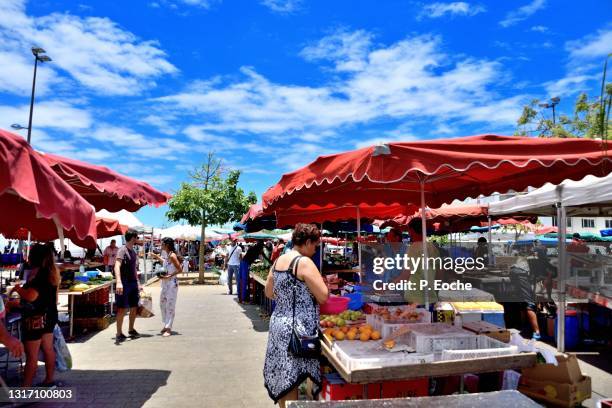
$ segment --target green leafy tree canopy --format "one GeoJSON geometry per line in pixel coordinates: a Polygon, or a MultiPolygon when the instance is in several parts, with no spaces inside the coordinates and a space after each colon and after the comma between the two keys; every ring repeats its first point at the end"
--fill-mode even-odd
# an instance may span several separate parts
{"type": "Polygon", "coordinates": [[[220,225],[239,220],[248,209],[250,205],[256,202],[257,198],[254,192],[246,194],[238,185],[240,177],[240,171],[222,168],[222,162],[212,152],[208,154],[206,162],[190,173],[191,181],[182,183],[180,189],[169,201],[169,209],[165,216],[171,221],[185,220],[192,225],[201,225],[201,242],[199,254],[199,281],[204,282],[205,231],[207,227],[213,225],[220,225]]]}

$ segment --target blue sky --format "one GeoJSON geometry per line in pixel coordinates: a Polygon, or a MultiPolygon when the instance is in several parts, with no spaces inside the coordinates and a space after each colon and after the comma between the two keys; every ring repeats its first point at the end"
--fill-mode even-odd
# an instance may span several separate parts
{"type": "MultiPolygon", "coordinates": [[[[542,0],[473,2],[250,0],[162,0],[102,1],[0,0],[0,127],[8,129],[11,123],[27,124],[32,68],[31,45],[42,46],[54,60],[39,70],[32,142],[35,148],[101,164],[146,181],[165,191],[175,191],[189,170],[202,161],[208,150],[215,150],[227,166],[243,170],[242,187],[260,194],[284,173],[295,169],[322,154],[347,150],[383,141],[412,140],[486,133],[512,134],[522,106],[533,98],[562,97],[561,110],[569,111],[577,93],[584,91],[596,96],[604,58],[612,49],[612,3],[605,1],[557,2],[542,0]]],[[[137,215],[149,225],[163,226],[165,209],[144,208],[137,215]]]]}

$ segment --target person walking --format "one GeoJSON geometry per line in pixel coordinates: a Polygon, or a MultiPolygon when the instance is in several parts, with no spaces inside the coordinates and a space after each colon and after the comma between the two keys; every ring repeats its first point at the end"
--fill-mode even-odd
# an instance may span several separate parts
{"type": "Polygon", "coordinates": [[[266,388],[271,399],[276,403],[280,403],[281,408],[285,408],[285,400],[298,400],[298,385],[309,377],[315,385],[313,394],[315,399],[321,388],[321,372],[319,360],[315,358],[305,358],[294,356],[289,350],[289,344],[294,328],[304,335],[314,335],[318,333],[319,317],[319,304],[325,304],[329,295],[327,287],[311,258],[315,254],[320,238],[320,230],[314,224],[296,224],[292,237],[293,249],[279,258],[270,269],[265,286],[265,293],[268,298],[275,300],[276,306],[270,319],[268,340],[263,373],[266,388]]]}
{"type": "Polygon", "coordinates": [[[239,271],[242,255],[242,248],[238,244],[237,240],[234,239],[228,253],[226,262],[228,271],[228,283],[229,295],[233,295],[233,282],[234,276],[236,279],[237,286],[238,284],[239,271]]]}
{"type": "Polygon", "coordinates": [[[117,327],[116,342],[119,343],[127,339],[122,330],[125,314],[129,309],[129,329],[128,334],[133,339],[140,337],[140,334],[136,331],[134,327],[139,301],[140,286],[138,282],[137,269],[138,258],[134,246],[137,240],[138,234],[134,229],[128,229],[124,235],[126,244],[118,250],[114,267],[114,271],[116,282],[116,302],[117,310],[116,321],[117,327]]]}
{"type": "Polygon", "coordinates": [[[104,249],[103,258],[105,266],[105,272],[112,272],[114,267],[117,255],[118,249],[116,245],[116,240],[112,239],[109,246],[104,249]]]}
{"type": "Polygon", "coordinates": [[[239,303],[245,303],[249,301],[250,297],[249,283],[250,279],[250,266],[263,255],[264,243],[259,239],[255,244],[249,247],[242,258],[239,269],[239,277],[237,286],[238,294],[239,303]]]}
{"type": "Polygon", "coordinates": [[[178,282],[177,275],[181,272],[181,268],[175,248],[175,243],[173,239],[169,237],[162,238],[162,255],[153,254],[154,257],[162,261],[164,270],[160,277],[161,282],[160,305],[163,327],[160,333],[165,337],[169,337],[172,333],[172,327],[175,316],[176,303],[178,294],[178,282]]]}
{"type": "Polygon", "coordinates": [[[23,381],[23,387],[32,387],[38,364],[39,351],[42,347],[44,358],[46,376],[41,386],[54,386],[55,362],[56,358],[53,343],[53,332],[58,320],[57,302],[58,298],[58,288],[61,279],[59,271],[55,266],[54,255],[51,245],[35,244],[32,248],[29,255],[29,263],[32,268],[27,281],[23,287],[18,284],[11,290],[18,293],[24,304],[22,309],[23,319],[23,337],[26,359],[23,381]]]}

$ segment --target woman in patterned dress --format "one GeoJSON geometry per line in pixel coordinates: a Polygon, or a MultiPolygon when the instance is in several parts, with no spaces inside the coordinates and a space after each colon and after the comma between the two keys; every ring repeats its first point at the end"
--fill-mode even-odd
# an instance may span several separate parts
{"type": "Polygon", "coordinates": [[[295,292],[295,325],[297,330],[304,334],[312,335],[316,333],[319,325],[319,306],[328,300],[328,290],[318,269],[310,258],[314,255],[320,240],[320,232],[316,226],[311,224],[297,224],[292,237],[293,249],[279,257],[269,272],[265,289],[266,296],[276,301],[275,309],[270,319],[269,334],[264,370],[265,385],[271,399],[283,408],[287,400],[297,400],[299,385],[309,377],[315,385],[314,394],[318,394],[321,384],[321,377],[319,360],[315,358],[301,358],[293,356],[288,350],[293,327],[293,308],[295,292]],[[295,271],[295,277],[290,274],[295,271]]]}

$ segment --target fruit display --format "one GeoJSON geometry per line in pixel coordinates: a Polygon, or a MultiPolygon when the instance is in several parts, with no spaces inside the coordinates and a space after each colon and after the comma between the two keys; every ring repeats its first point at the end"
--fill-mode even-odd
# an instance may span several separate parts
{"type": "Polygon", "coordinates": [[[373,330],[372,326],[365,324],[364,325],[344,326],[340,328],[326,328],[323,333],[326,338],[330,341],[358,340],[363,342],[381,340],[381,334],[379,331],[373,330]]]}
{"type": "Polygon", "coordinates": [[[269,271],[270,268],[265,265],[261,262],[256,262],[250,266],[250,272],[256,275],[265,280],[267,278],[269,271]]]}
{"type": "Polygon", "coordinates": [[[347,310],[335,315],[321,315],[320,326],[324,328],[341,327],[345,326],[361,319],[363,319],[364,314],[360,311],[355,311],[347,310]]]}
{"type": "Polygon", "coordinates": [[[413,323],[422,322],[425,313],[417,311],[413,308],[389,307],[381,307],[376,309],[373,314],[382,318],[385,323],[407,323],[405,322],[413,323]]]}
{"type": "Polygon", "coordinates": [[[90,288],[89,285],[88,285],[84,283],[78,283],[74,285],[72,285],[69,289],[70,291],[75,292],[82,292],[87,290],[90,288]]]}

